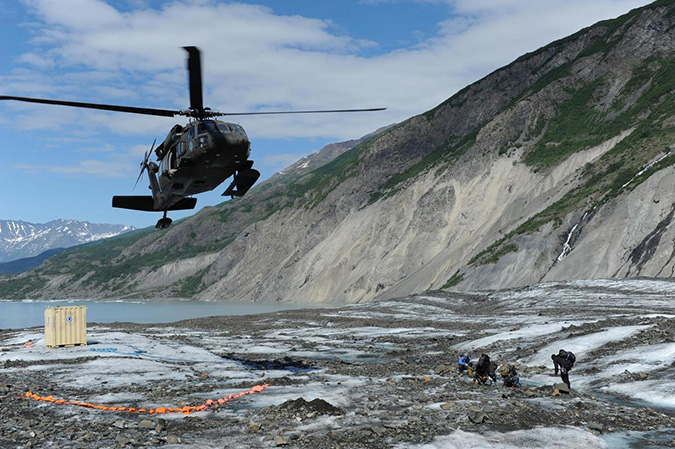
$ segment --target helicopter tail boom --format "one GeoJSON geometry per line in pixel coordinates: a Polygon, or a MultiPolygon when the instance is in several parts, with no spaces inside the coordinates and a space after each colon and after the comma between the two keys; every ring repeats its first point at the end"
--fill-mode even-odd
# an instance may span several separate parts
{"type": "Polygon", "coordinates": [[[195,208],[197,200],[196,198],[183,198],[178,201],[166,209],[156,209],[154,205],[154,200],[152,196],[114,196],[112,202],[112,207],[120,208],[143,211],[155,212],[162,211],[189,210],[195,208]]]}

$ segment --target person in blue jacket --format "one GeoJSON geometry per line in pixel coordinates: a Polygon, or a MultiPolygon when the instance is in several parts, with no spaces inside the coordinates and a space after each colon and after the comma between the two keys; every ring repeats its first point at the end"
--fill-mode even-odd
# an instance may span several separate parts
{"type": "Polygon", "coordinates": [[[463,375],[464,371],[467,371],[469,367],[473,367],[474,365],[468,353],[464,353],[459,357],[458,362],[458,373],[459,375],[463,375]]]}

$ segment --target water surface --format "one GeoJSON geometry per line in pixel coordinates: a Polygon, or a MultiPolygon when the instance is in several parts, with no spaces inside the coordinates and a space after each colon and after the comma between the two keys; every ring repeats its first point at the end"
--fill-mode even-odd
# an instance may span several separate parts
{"type": "Polygon", "coordinates": [[[86,318],[88,323],[95,322],[105,323],[114,322],[157,323],[171,322],[185,319],[211,316],[232,315],[245,315],[311,307],[318,307],[312,304],[265,303],[181,300],[133,301],[46,301],[28,300],[18,301],[0,300],[0,329],[8,329],[44,326],[44,311],[46,307],[87,305],[86,318]]]}

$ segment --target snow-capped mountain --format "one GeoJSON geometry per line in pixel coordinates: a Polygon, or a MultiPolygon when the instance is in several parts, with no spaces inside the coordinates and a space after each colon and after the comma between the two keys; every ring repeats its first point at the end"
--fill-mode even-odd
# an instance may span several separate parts
{"type": "Polygon", "coordinates": [[[35,224],[22,221],[0,220],[0,262],[5,262],[23,258],[35,256],[48,250],[56,248],[66,248],[93,241],[111,237],[133,230],[132,226],[104,224],[96,224],[73,220],[63,220],[59,219],[42,224],[35,224]]]}

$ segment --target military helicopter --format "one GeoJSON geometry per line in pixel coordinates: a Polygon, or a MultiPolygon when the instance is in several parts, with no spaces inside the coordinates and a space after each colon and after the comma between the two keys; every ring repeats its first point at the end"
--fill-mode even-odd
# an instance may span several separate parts
{"type": "Polygon", "coordinates": [[[196,46],[182,47],[188,52],[187,67],[189,75],[190,107],[186,110],[171,110],[54,100],[13,96],[0,96],[0,100],[8,100],[158,116],[169,117],[182,116],[190,118],[186,125],[176,124],[161,143],[155,149],[155,141],[141,163],[141,170],[135,184],[141,179],[143,172],[147,170],[152,196],[113,196],[112,207],[144,211],[163,212],[163,218],[157,222],[156,229],[167,229],[173,221],[166,216],[169,211],[195,209],[197,199],[193,195],[213,190],[231,176],[233,180],[222,196],[240,197],[246,194],[260,176],[260,172],[252,168],[254,162],[248,159],[250,152],[250,141],[244,129],[238,124],[216,120],[215,117],[253,115],[333,113],[382,111],[387,108],[323,110],[222,113],[203,107],[200,51],[196,46]],[[157,162],[148,161],[154,149],[157,162]]]}

